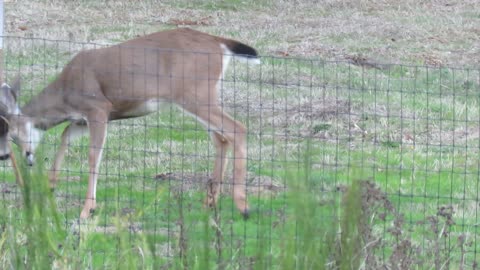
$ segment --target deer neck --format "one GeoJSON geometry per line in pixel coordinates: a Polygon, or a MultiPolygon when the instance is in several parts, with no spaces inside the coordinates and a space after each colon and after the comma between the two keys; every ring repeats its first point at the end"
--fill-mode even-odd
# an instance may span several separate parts
{"type": "Polygon", "coordinates": [[[61,123],[71,119],[71,113],[65,105],[62,91],[56,91],[49,86],[36,96],[32,98],[29,102],[20,109],[22,115],[29,117],[31,122],[35,128],[45,131],[61,123]]]}

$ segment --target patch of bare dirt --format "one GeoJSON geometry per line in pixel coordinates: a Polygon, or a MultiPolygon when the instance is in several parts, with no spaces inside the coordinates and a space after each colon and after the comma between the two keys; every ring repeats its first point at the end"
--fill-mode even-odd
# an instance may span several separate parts
{"type": "MultiPolygon", "coordinates": [[[[175,172],[171,173],[164,173],[153,176],[158,181],[169,181],[171,190],[179,192],[188,191],[204,191],[210,178],[207,173],[186,173],[175,172]]],[[[260,176],[249,173],[247,174],[246,187],[247,193],[256,196],[269,196],[285,190],[285,185],[279,181],[267,176],[260,176]]],[[[224,184],[222,186],[222,193],[227,194],[231,194],[231,189],[233,186],[231,177],[226,177],[224,184]]]]}
{"type": "Polygon", "coordinates": [[[480,131],[478,127],[471,126],[469,127],[460,126],[449,130],[445,128],[440,129],[439,127],[432,127],[424,134],[420,134],[419,139],[417,143],[425,144],[428,143],[432,145],[445,145],[443,146],[465,145],[471,142],[477,141],[480,136],[480,131]]]}
{"type": "MultiPolygon", "coordinates": [[[[346,115],[352,114],[351,102],[337,98],[328,98],[321,100],[314,100],[310,102],[304,103],[297,106],[292,106],[285,111],[286,120],[285,125],[290,124],[297,124],[318,120],[325,121],[329,121],[341,118],[346,115]]],[[[282,123],[278,117],[275,122],[278,123],[282,123]]]]}
{"type": "Polygon", "coordinates": [[[344,57],[348,60],[348,61],[354,65],[355,65],[367,68],[374,68],[382,70],[388,68],[388,65],[382,64],[372,59],[367,59],[369,58],[359,55],[348,55],[344,57]]]}
{"type": "Polygon", "coordinates": [[[263,124],[274,126],[276,131],[280,134],[290,134],[307,138],[334,139],[339,136],[351,136],[362,135],[364,131],[354,124],[361,118],[354,110],[351,102],[342,98],[328,97],[316,99],[299,104],[289,104],[283,112],[273,115],[263,114],[263,124]]]}
{"type": "Polygon", "coordinates": [[[204,25],[202,26],[210,25],[212,17],[210,16],[206,16],[208,17],[204,17],[197,20],[185,19],[178,19],[172,18],[165,23],[178,26],[195,26],[204,25]]]}

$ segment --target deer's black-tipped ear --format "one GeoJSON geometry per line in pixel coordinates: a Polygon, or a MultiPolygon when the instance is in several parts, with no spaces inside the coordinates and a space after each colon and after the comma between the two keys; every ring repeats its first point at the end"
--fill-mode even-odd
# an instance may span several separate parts
{"type": "Polygon", "coordinates": [[[11,85],[10,90],[12,94],[16,101],[18,97],[19,97],[21,85],[21,77],[20,75],[16,75],[16,77],[14,79],[12,84],[11,85]]]}

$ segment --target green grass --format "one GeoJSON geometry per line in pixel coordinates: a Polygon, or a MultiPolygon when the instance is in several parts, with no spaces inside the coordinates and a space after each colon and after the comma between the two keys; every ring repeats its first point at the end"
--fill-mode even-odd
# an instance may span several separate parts
{"type": "MultiPolygon", "coordinates": [[[[257,269],[324,269],[337,252],[329,249],[329,244],[335,245],[337,232],[335,219],[323,219],[335,216],[339,205],[323,196],[319,197],[307,188],[313,182],[300,178],[291,185],[292,191],[287,194],[268,198],[251,198],[257,209],[248,221],[244,221],[233,209],[232,201],[223,197],[217,212],[203,208],[198,203],[200,191],[169,192],[158,192],[154,198],[144,198],[145,203],[138,210],[124,214],[119,206],[108,205],[86,223],[74,222],[64,228],[63,223],[70,224],[64,212],[57,210],[53,194],[49,192],[46,177],[38,167],[34,173],[22,163],[21,172],[26,184],[17,202],[23,202],[22,215],[9,216],[2,225],[0,248],[0,262],[3,269],[86,268],[129,269],[137,268],[152,269],[163,267],[178,269],[236,269],[248,266],[257,269]],[[165,215],[152,215],[153,208],[161,208],[165,215]],[[326,202],[325,206],[318,208],[313,206],[326,202]],[[142,220],[135,230],[131,227],[142,220]],[[304,194],[303,198],[297,197],[298,192],[304,194]]],[[[345,211],[355,211],[356,205],[347,206],[345,211]]],[[[357,250],[341,251],[347,257],[357,250]]],[[[160,184],[159,189],[168,189],[168,184],[160,184]]],[[[351,219],[345,212],[344,223],[351,219]]],[[[349,259],[342,258],[337,260],[348,263],[349,259]]],[[[352,233],[358,235],[354,225],[352,233]]],[[[340,269],[349,269],[343,265],[340,269]]],[[[0,214],[6,213],[4,208],[0,214]]]]}
{"type": "MultiPolygon", "coordinates": [[[[459,248],[465,245],[449,236],[459,234],[469,239],[452,221],[451,210],[439,208],[435,211],[425,210],[425,214],[412,221],[403,207],[371,182],[352,180],[351,184],[343,187],[341,192],[318,192],[318,182],[323,181],[333,181],[312,171],[313,162],[310,155],[306,155],[298,172],[283,172],[289,188],[287,192],[266,196],[252,196],[250,201],[256,208],[248,220],[243,220],[234,208],[231,198],[223,196],[216,211],[203,208],[199,202],[203,196],[201,191],[192,189],[182,190],[175,189],[167,182],[158,184],[156,191],[149,194],[131,191],[129,206],[106,203],[86,222],[68,218],[68,214],[57,206],[62,205],[62,200],[56,199],[48,189],[47,178],[40,167],[33,170],[22,164],[21,171],[26,184],[18,198],[9,202],[23,204],[16,215],[12,215],[11,208],[2,208],[0,214],[2,218],[0,240],[0,264],[3,269],[85,268],[124,269],[140,268],[145,269],[236,269],[248,267],[254,269],[357,269],[362,265],[369,267],[392,264],[421,269],[435,265],[447,265],[457,268],[458,260],[449,260],[449,256],[468,256],[459,248]],[[445,234],[437,235],[441,229],[445,234]]],[[[363,178],[363,170],[351,170],[350,179],[363,178]]],[[[110,197],[123,196],[129,191],[116,189],[110,197]]],[[[99,196],[109,196],[105,189],[99,196]]],[[[307,144],[305,154],[311,145],[307,144]]]]}
{"type": "MultiPolygon", "coordinates": [[[[457,238],[467,237],[465,265],[472,265],[475,259],[478,206],[478,158],[480,143],[478,138],[479,96],[479,70],[396,65],[379,68],[368,68],[340,61],[336,62],[287,58],[264,57],[262,65],[254,67],[236,63],[231,66],[221,92],[226,110],[249,127],[248,171],[253,183],[262,177],[289,189],[270,192],[249,190],[250,203],[256,209],[249,221],[243,221],[233,205],[226,186],[217,214],[203,210],[204,181],[212,171],[214,150],[202,126],[173,106],[166,105],[157,113],[144,118],[114,122],[110,126],[98,188],[98,209],[94,218],[79,226],[74,225],[80,212],[87,183],[88,169],[87,155],[88,139],[84,138],[71,144],[55,197],[62,226],[47,225],[69,241],[68,246],[77,248],[66,255],[67,264],[97,268],[129,268],[133,265],[148,265],[155,269],[160,265],[176,268],[203,269],[209,268],[240,269],[249,264],[255,269],[313,269],[339,259],[337,253],[312,262],[312,252],[327,253],[337,248],[321,246],[311,239],[323,239],[329,243],[348,246],[356,238],[355,229],[336,219],[344,218],[356,202],[348,201],[343,207],[337,190],[359,179],[369,179],[377,184],[404,219],[402,240],[388,232],[396,217],[369,222],[372,231],[390,243],[398,244],[408,238],[414,247],[421,247],[423,251],[418,253],[425,267],[435,257],[427,251],[437,244],[452,250],[451,268],[461,265],[457,238]],[[447,237],[432,232],[431,216],[442,221],[437,212],[445,204],[454,207],[453,220],[447,237]],[[352,239],[335,240],[331,235],[341,229],[350,232],[352,239]],[[174,180],[154,179],[155,174],[175,173],[174,180]],[[295,191],[295,182],[306,181],[307,190],[295,191]],[[295,243],[295,233],[306,239],[305,243],[295,243]],[[329,207],[315,207],[326,204],[328,195],[334,204],[329,207]],[[306,139],[312,140],[307,151],[304,146],[306,139]],[[129,260],[123,265],[119,265],[125,255],[129,260]],[[213,218],[218,226],[210,226],[213,218]],[[182,238],[187,245],[181,249],[182,238]],[[297,260],[289,255],[298,253],[297,260]],[[326,229],[318,233],[318,226],[326,229]]],[[[6,68],[10,77],[20,70],[24,78],[22,104],[56,76],[59,70],[82,46],[39,41],[6,46],[6,68]]],[[[25,238],[20,228],[27,228],[29,215],[15,216],[14,207],[22,207],[21,191],[12,186],[15,177],[6,165],[2,173],[10,193],[3,192],[1,217],[4,233],[0,241],[4,262],[17,258],[11,245],[27,253],[30,243],[17,240],[25,238]]],[[[44,140],[44,169],[49,167],[65,124],[48,131],[44,140]]],[[[225,1],[214,4],[200,1],[197,8],[208,9],[218,8],[230,10],[233,4],[246,9],[251,1],[225,1]]],[[[394,253],[394,248],[385,244],[374,251],[385,260],[394,253]]],[[[353,216],[354,224],[366,224],[361,217],[353,216]]],[[[119,27],[112,30],[127,35],[127,28],[119,27]]],[[[99,35],[110,30],[99,28],[92,32],[99,35]]],[[[238,35],[238,30],[225,30],[238,35]]]]}

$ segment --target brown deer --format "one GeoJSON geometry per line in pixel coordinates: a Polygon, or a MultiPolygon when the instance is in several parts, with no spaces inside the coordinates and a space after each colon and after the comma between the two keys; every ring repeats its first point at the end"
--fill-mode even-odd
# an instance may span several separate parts
{"type": "MultiPolygon", "coordinates": [[[[161,101],[173,102],[190,114],[194,115],[209,131],[216,150],[213,174],[207,188],[206,204],[211,207],[216,205],[227,162],[227,149],[233,148],[233,196],[236,206],[244,216],[248,216],[248,208],[245,189],[246,167],[246,127],[230,117],[218,103],[218,89],[230,59],[234,57],[254,63],[260,63],[256,50],[237,41],[214,36],[190,29],[183,28],[155,33],[109,47],[84,51],[77,54],[66,66],[55,81],[51,83],[39,94],[20,109],[17,104],[19,83],[1,88],[0,109],[8,113],[6,119],[9,123],[10,135],[21,149],[29,164],[33,164],[35,147],[39,142],[44,131],[66,121],[70,122],[63,132],[60,145],[49,175],[51,187],[55,188],[58,177],[58,173],[70,140],[88,132],[90,138],[89,153],[89,177],[85,203],[80,218],[87,218],[96,206],[96,188],[100,162],[107,133],[107,123],[112,120],[144,116],[158,110],[161,101]]],[[[1,158],[8,158],[8,149],[2,146],[6,142],[0,141],[1,158]]]]}

